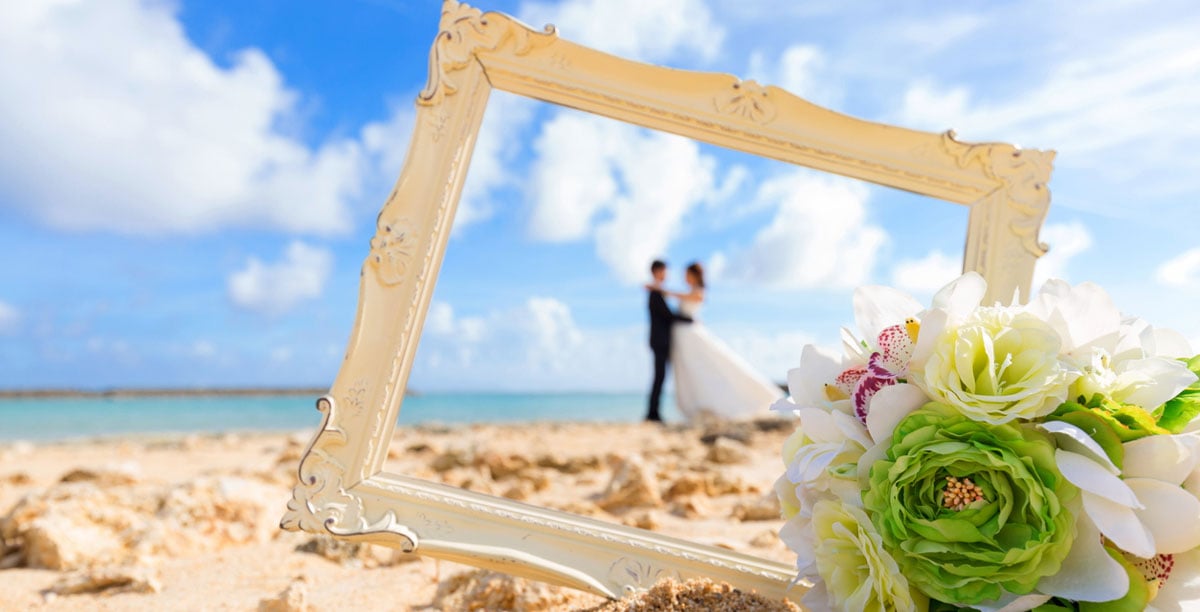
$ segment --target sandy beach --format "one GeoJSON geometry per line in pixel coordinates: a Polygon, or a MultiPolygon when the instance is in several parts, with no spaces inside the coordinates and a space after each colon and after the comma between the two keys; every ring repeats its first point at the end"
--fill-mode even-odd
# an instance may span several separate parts
{"type": "MultiPolygon", "coordinates": [[[[606,603],[603,598],[556,587],[474,572],[472,568],[372,547],[347,546],[310,535],[282,532],[278,527],[309,434],[197,435],[33,444],[0,444],[0,610],[447,610],[470,609],[587,610],[606,603]]],[[[568,424],[474,425],[401,429],[390,448],[388,470],[652,530],[785,562],[792,557],[775,535],[781,524],[771,488],[781,469],[779,450],[792,425],[768,421],[708,428],[638,424],[568,424]],[[640,495],[617,504],[603,496],[615,474],[635,464],[648,484],[640,495]]]]}

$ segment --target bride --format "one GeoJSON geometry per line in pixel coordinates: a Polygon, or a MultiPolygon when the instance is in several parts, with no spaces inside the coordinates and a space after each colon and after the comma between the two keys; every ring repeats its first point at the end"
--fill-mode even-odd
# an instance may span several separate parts
{"type": "Polygon", "coordinates": [[[705,287],[703,266],[695,261],[686,268],[686,281],[690,289],[687,293],[663,292],[680,301],[679,310],[680,314],[693,319],[693,323],[675,323],[672,328],[670,359],[674,369],[676,402],[679,410],[689,421],[720,420],[742,420],[766,415],[769,406],[784,395],[780,387],[753,370],[751,366],[699,322],[699,313],[704,300],[705,287]]]}

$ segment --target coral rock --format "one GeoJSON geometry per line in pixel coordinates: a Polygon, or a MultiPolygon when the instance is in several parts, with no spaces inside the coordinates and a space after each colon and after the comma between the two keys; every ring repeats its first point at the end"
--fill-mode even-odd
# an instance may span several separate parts
{"type": "Polygon", "coordinates": [[[661,507],[664,503],[658,491],[657,482],[650,477],[649,472],[639,457],[634,456],[619,462],[609,484],[596,503],[600,508],[610,511],[626,508],[649,507],[661,507]]]}
{"type": "Polygon", "coordinates": [[[92,594],[102,592],[116,593],[120,592],[157,593],[162,589],[157,573],[153,569],[145,567],[127,567],[108,567],[74,572],[63,577],[50,587],[49,592],[60,595],[92,594]]]}
{"type": "Polygon", "coordinates": [[[310,608],[308,601],[307,587],[303,581],[296,580],[276,596],[259,600],[258,612],[307,612],[310,608]]]}
{"type": "Polygon", "coordinates": [[[580,603],[591,603],[595,598],[559,587],[485,570],[477,570],[470,572],[457,574],[439,584],[432,607],[442,610],[483,611],[502,610],[516,612],[534,612],[565,609],[569,606],[578,608],[580,603]]]}
{"type": "Polygon", "coordinates": [[[777,520],[782,518],[782,509],[778,498],[775,494],[771,493],[764,496],[755,502],[748,504],[740,503],[735,506],[732,513],[733,518],[743,522],[750,521],[756,521],[777,520]]]}
{"type": "Polygon", "coordinates": [[[706,456],[706,460],[720,465],[738,464],[747,462],[750,457],[749,453],[745,445],[740,442],[725,437],[721,437],[716,439],[710,447],[706,456]]]}

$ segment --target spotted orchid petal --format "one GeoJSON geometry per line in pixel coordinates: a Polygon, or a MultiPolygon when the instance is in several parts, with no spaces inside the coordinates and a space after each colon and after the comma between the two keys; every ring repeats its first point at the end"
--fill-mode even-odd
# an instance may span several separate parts
{"type": "Polygon", "coordinates": [[[1143,478],[1127,478],[1126,482],[1144,506],[1134,510],[1137,519],[1152,534],[1157,554],[1180,553],[1200,546],[1200,500],[1182,488],[1159,480],[1143,478]]]}
{"type": "Polygon", "coordinates": [[[853,299],[856,325],[865,338],[874,341],[885,328],[904,322],[908,318],[913,317],[923,309],[922,305],[906,293],[893,288],[882,286],[865,286],[856,290],[853,299]]]}
{"type": "Polygon", "coordinates": [[[1057,573],[1043,578],[1039,582],[1037,588],[1040,592],[1076,601],[1102,602],[1114,600],[1124,596],[1129,587],[1129,576],[1125,569],[1105,551],[1100,533],[1095,524],[1086,516],[1081,516],[1077,524],[1078,531],[1070,552],[1057,573]]]}
{"type": "Polygon", "coordinates": [[[877,392],[872,399],[866,420],[866,425],[872,439],[877,442],[887,438],[891,437],[896,425],[906,416],[929,401],[925,393],[917,386],[906,383],[901,383],[885,387],[877,392]]]}
{"type": "Polygon", "coordinates": [[[1165,568],[1165,578],[1160,576],[1161,581],[1157,594],[1147,607],[1147,612],[1193,612],[1200,609],[1200,549],[1193,549],[1187,552],[1170,556],[1169,566],[1165,568]]]}
{"type": "Polygon", "coordinates": [[[1099,531],[1119,548],[1136,556],[1146,558],[1155,555],[1155,545],[1152,533],[1141,522],[1131,507],[1088,492],[1084,490],[1081,494],[1084,510],[1089,518],[1094,522],[1099,531]]]}

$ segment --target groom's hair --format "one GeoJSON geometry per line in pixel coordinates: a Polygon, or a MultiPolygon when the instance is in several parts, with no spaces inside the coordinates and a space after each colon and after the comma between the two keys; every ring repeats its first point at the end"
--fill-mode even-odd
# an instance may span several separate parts
{"type": "Polygon", "coordinates": [[[667,265],[664,261],[660,260],[654,260],[651,265],[650,268],[651,273],[654,273],[667,267],[667,265]]]}

